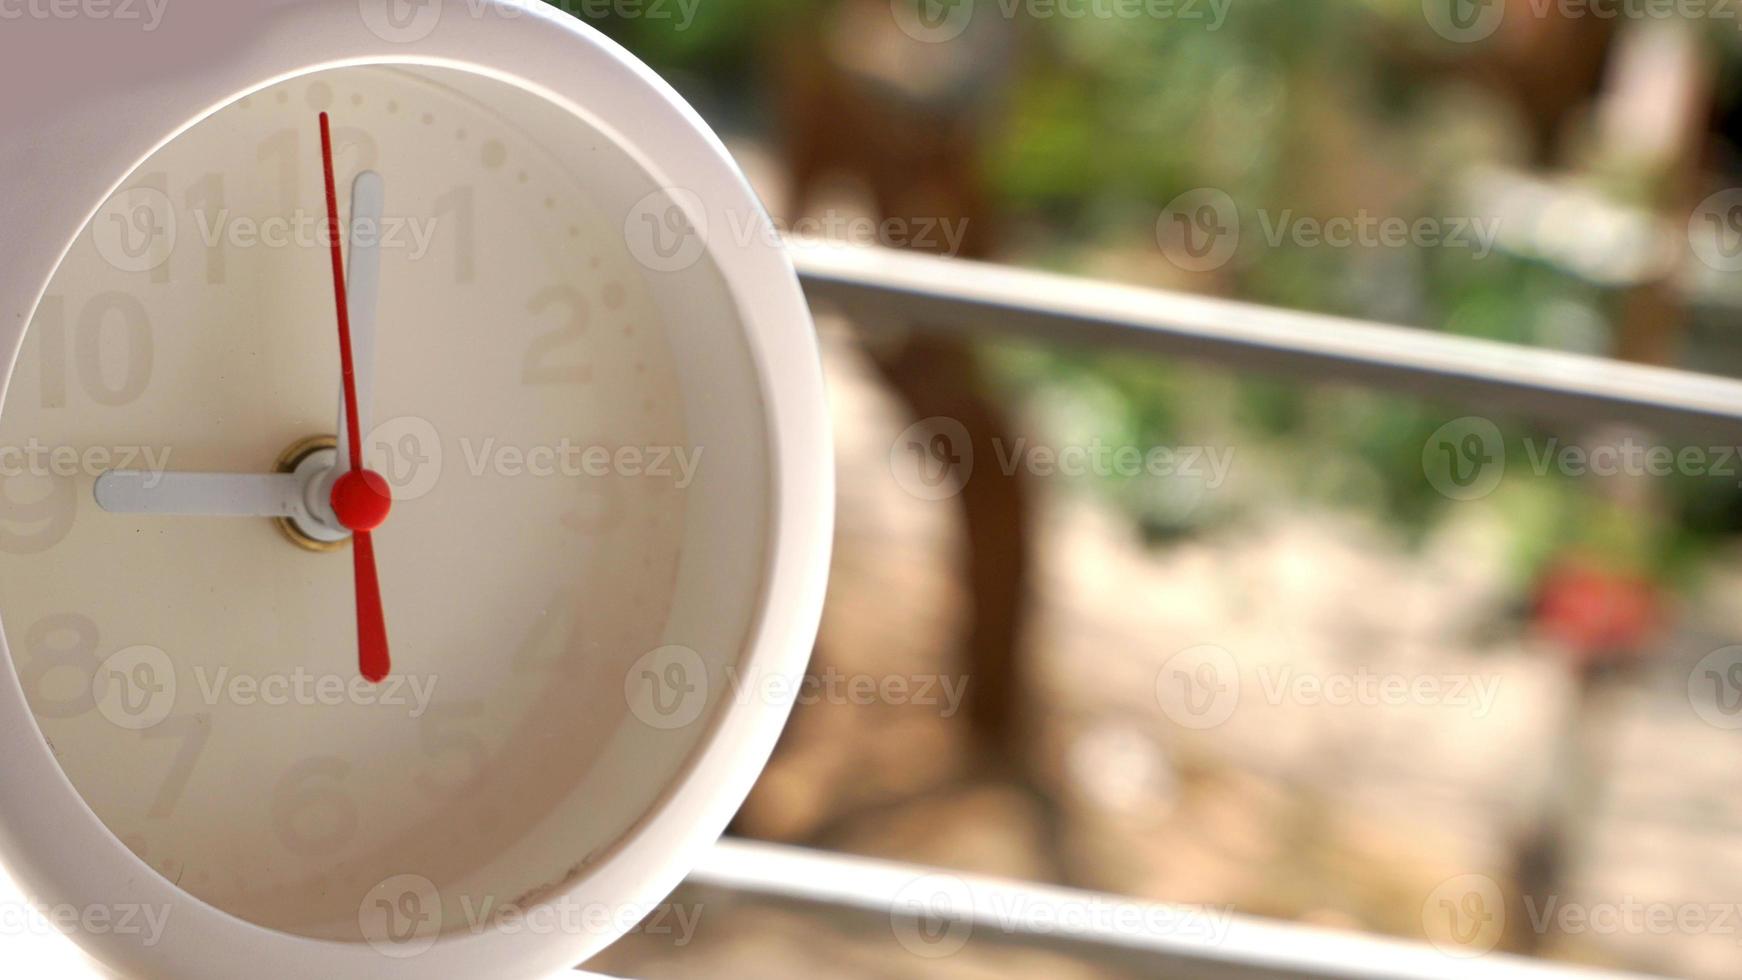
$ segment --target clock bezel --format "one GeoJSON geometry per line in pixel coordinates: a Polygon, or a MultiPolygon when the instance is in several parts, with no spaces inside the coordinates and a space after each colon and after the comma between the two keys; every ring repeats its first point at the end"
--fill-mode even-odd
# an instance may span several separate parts
{"type": "MultiPolygon", "coordinates": [[[[715,228],[768,219],[722,144],[669,86],[598,31],[542,5],[498,0],[439,0],[439,21],[426,36],[387,38],[374,33],[366,18],[395,0],[178,0],[150,33],[116,20],[25,21],[0,32],[0,82],[34,97],[0,106],[0,164],[18,189],[3,198],[10,234],[0,238],[0,345],[15,362],[24,330],[66,253],[101,205],[152,153],[223,106],[287,78],[358,64],[413,64],[472,71],[529,89],[612,133],[666,185],[694,191],[715,228]]],[[[619,928],[565,935],[482,933],[448,936],[422,955],[397,961],[364,944],[324,942],[263,929],[191,897],[134,856],[91,811],[47,748],[7,651],[0,669],[0,736],[7,748],[0,795],[0,861],[36,901],[73,907],[170,906],[175,910],[160,943],[150,947],[124,936],[82,934],[74,937],[107,967],[128,975],[178,977],[415,977],[534,976],[571,968],[618,937],[619,928]]],[[[820,617],[832,525],[832,454],[814,331],[791,263],[769,235],[711,236],[706,249],[735,303],[758,374],[772,466],[763,589],[741,666],[796,690],[820,617]]],[[[642,908],[662,900],[724,828],[771,752],[790,705],[727,699],[660,806],[582,878],[550,896],[642,908]]],[[[12,373],[0,378],[0,401],[12,373]]]]}

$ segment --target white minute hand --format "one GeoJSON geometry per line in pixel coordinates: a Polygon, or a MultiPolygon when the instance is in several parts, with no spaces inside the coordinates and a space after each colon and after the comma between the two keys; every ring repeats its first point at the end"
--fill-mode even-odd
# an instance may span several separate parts
{"type": "MultiPolygon", "coordinates": [[[[384,180],[378,172],[364,171],[353,182],[346,284],[358,417],[358,430],[366,444],[371,413],[376,325],[380,285],[380,247],[385,200],[384,180]]],[[[340,390],[337,428],[339,468],[344,468],[350,457],[344,393],[340,390]]]]}

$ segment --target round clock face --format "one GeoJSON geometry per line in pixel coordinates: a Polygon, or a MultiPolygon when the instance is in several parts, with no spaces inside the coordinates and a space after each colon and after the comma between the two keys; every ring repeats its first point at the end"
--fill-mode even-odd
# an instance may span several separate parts
{"type": "Polygon", "coordinates": [[[422,937],[484,927],[493,915],[585,881],[588,865],[632,834],[695,755],[756,619],[766,527],[768,453],[751,357],[718,275],[662,201],[650,169],[577,114],[507,82],[442,67],[372,66],[328,70],[281,82],[218,109],[142,162],[72,244],[24,337],[0,411],[0,623],[34,715],[67,777],[104,824],[147,864],[197,898],[258,925],[313,938],[372,941],[373,905],[422,937]],[[318,115],[331,114],[338,206],[348,229],[357,175],[378,173],[385,203],[375,229],[380,278],[365,405],[364,458],[392,487],[393,510],[372,536],[393,670],[381,684],[361,678],[353,545],[318,521],[214,513],[338,459],[340,360],[318,115]],[[96,500],[99,477],[129,470],[143,499],[188,511],[172,515],[96,500]],[[178,481],[202,472],[248,476],[209,507],[178,481]]]}

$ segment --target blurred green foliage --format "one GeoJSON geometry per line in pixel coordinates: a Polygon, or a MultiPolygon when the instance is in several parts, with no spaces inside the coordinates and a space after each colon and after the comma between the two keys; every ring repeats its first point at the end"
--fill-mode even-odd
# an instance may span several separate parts
{"type": "MultiPolygon", "coordinates": [[[[1473,216],[1459,186],[1474,166],[1524,164],[1529,138],[1505,104],[1473,87],[1455,65],[1459,48],[1423,29],[1420,0],[1233,0],[1219,25],[1165,19],[1053,18],[1024,22],[1021,67],[984,145],[983,169],[1014,232],[1009,248],[1015,260],[1093,274],[1152,268],[1155,284],[1214,291],[1259,303],[1447,330],[1494,340],[1606,353],[1613,297],[1555,267],[1499,252],[1480,256],[1467,249],[1305,247],[1267,242],[1266,225],[1286,213],[1330,218],[1364,211],[1407,218],[1473,216]],[[1239,205],[1243,247],[1228,268],[1209,281],[1175,277],[1156,245],[1156,218],[1177,195],[1204,186],[1224,191],[1239,205]]],[[[1414,399],[1248,378],[1139,358],[1004,346],[991,359],[1012,384],[1070,406],[1098,436],[1117,444],[1253,446],[1285,498],[1316,498],[1382,515],[1405,536],[1419,538],[1454,506],[1423,477],[1422,451],[1432,433],[1469,407],[1428,405],[1414,399]]],[[[1511,478],[1492,501],[1517,541],[1517,574],[1523,582],[1558,554],[1576,550],[1628,571],[1677,574],[1738,523],[1735,481],[1698,477],[1667,481],[1666,506],[1642,508],[1553,473],[1535,479],[1526,440],[1547,438],[1515,423],[1505,431],[1511,478]]],[[[705,89],[709,98],[766,103],[767,60],[782,44],[815,43],[802,27],[828,16],[832,0],[702,0],[688,29],[649,17],[587,18],[653,65],[705,89]]],[[[1112,481],[1097,489],[1114,494],[1158,540],[1233,518],[1251,497],[1205,498],[1158,489],[1154,480],[1112,481]]]]}

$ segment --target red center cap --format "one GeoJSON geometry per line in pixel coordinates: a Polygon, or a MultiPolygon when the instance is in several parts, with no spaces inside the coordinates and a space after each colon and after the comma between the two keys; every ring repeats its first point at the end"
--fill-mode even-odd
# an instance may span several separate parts
{"type": "Polygon", "coordinates": [[[335,516],[341,525],[352,531],[372,531],[384,523],[391,509],[392,501],[390,488],[386,480],[376,472],[368,470],[354,470],[342,474],[334,483],[330,500],[335,516]]]}

